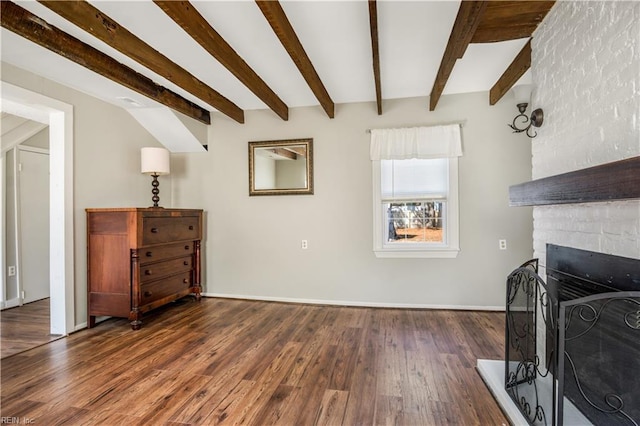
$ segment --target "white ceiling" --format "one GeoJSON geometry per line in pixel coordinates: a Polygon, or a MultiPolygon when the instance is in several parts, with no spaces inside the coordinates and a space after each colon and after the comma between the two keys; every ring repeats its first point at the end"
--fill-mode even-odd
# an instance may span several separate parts
{"type": "MultiPolygon", "coordinates": [[[[320,1],[298,0],[281,2],[283,8],[334,103],[375,101],[367,1],[320,1]]],[[[459,7],[459,1],[393,1],[378,0],[378,22],[382,95],[383,99],[429,96],[459,7]]],[[[194,6],[289,107],[318,105],[318,102],[254,1],[193,1],[194,6]]],[[[268,108],[261,101],[191,38],[158,7],[150,1],[89,1],[95,6],[127,29],[245,110],[268,108]]],[[[3,61],[126,108],[132,108],[131,104],[118,98],[129,98],[146,107],[159,106],[155,102],[92,72],[7,30],[1,29],[1,57],[3,61]]],[[[507,42],[470,45],[464,57],[457,62],[442,94],[488,91],[528,40],[521,39],[507,42]]],[[[188,99],[209,110],[214,108],[85,32],[35,1],[19,1],[19,5],[59,28],[188,99]]],[[[528,82],[531,76],[528,71],[520,81],[528,82]]]]}

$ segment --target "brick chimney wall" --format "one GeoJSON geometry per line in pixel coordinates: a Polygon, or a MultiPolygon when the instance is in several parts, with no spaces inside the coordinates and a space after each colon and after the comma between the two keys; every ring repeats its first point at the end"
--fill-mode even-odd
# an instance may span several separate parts
{"type": "MultiPolygon", "coordinates": [[[[532,42],[532,69],[534,88],[531,107],[544,109],[544,122],[532,144],[533,179],[554,175],[640,155],[640,1],[558,1],[535,33],[532,42]]],[[[546,243],[550,243],[626,257],[640,258],[640,200],[635,201],[565,205],[534,208],[534,255],[545,265],[546,243]]],[[[544,278],[544,266],[541,271],[544,278]]]]}

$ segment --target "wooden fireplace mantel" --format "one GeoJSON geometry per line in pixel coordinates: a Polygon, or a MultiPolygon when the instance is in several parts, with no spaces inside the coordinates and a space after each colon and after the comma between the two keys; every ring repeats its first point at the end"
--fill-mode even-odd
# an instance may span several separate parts
{"type": "Polygon", "coordinates": [[[614,201],[634,199],[640,199],[640,156],[626,159],[528,182],[510,186],[509,190],[510,206],[529,206],[563,204],[614,201]]]}

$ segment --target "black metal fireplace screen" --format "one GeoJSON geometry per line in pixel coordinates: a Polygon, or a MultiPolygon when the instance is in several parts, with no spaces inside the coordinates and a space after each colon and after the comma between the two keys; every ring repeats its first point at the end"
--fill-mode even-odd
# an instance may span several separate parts
{"type": "Polygon", "coordinates": [[[532,260],[513,271],[507,278],[505,366],[505,388],[529,423],[533,425],[640,425],[640,260],[607,255],[551,245],[547,245],[547,283],[538,274],[538,260],[532,260]]]}

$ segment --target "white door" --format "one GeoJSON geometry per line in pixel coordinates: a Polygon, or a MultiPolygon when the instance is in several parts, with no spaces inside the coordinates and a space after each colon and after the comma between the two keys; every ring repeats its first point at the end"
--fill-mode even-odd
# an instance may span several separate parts
{"type": "Polygon", "coordinates": [[[50,297],[49,253],[49,153],[29,151],[20,149],[19,154],[20,245],[20,286],[24,295],[23,304],[50,297]]]}

